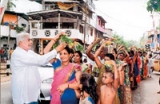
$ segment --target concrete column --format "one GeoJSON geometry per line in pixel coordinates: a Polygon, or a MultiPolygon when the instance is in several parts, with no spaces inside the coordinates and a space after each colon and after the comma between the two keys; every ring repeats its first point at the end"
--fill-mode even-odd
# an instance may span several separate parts
{"type": "Polygon", "coordinates": [[[60,13],[58,13],[58,29],[60,29],[60,13]]]}

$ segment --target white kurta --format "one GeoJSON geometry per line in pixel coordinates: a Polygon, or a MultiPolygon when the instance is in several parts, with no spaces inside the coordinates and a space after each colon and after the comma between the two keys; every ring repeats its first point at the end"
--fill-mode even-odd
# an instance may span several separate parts
{"type": "Polygon", "coordinates": [[[38,66],[46,64],[53,58],[56,57],[57,53],[56,50],[52,50],[52,51],[46,54],[41,56],[38,54],[37,54],[31,50],[28,51],[28,52],[19,47],[17,47],[12,54],[11,59],[11,66],[12,74],[11,83],[12,89],[11,87],[12,93],[11,91],[12,95],[13,103],[16,104],[22,104],[31,102],[36,101],[37,101],[38,97],[40,93],[40,88],[41,82],[40,75],[38,71],[38,66]]]}

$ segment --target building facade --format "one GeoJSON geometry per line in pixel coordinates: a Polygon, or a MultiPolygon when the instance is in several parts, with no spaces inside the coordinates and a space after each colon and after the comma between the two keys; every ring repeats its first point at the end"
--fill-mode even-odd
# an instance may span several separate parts
{"type": "Polygon", "coordinates": [[[38,45],[38,48],[37,45],[34,47],[38,49],[38,53],[43,54],[43,49],[45,45],[45,42],[49,40],[55,36],[58,32],[63,31],[71,38],[79,39],[80,40],[85,44],[91,44],[93,41],[95,37],[103,37],[103,33],[105,32],[105,25],[106,21],[101,17],[96,15],[95,12],[95,7],[93,2],[91,1],[93,0],[77,0],[79,1],[71,0],[41,0],[42,8],[44,8],[40,11],[33,12],[29,12],[28,15],[30,18],[30,22],[29,20],[30,26],[30,32],[32,39],[33,37],[35,41],[34,41],[36,45],[36,41],[38,45]]]}
{"type": "Polygon", "coordinates": [[[28,20],[27,15],[26,15],[23,13],[17,13],[13,11],[5,11],[4,15],[2,19],[2,22],[0,26],[1,31],[0,29],[1,46],[2,47],[14,48],[16,44],[16,40],[15,38],[17,33],[20,32],[19,29],[23,29],[21,30],[29,32],[28,31],[28,20]]]}

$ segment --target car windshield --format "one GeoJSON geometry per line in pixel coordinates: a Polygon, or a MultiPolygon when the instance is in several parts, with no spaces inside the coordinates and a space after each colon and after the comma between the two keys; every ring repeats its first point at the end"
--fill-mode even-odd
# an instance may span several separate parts
{"type": "Polygon", "coordinates": [[[52,67],[52,64],[49,63],[45,65],[41,65],[41,67],[52,67]]]}
{"type": "Polygon", "coordinates": [[[153,52],[153,56],[152,59],[155,59],[160,60],[160,52],[155,52],[154,54],[153,52]]]}

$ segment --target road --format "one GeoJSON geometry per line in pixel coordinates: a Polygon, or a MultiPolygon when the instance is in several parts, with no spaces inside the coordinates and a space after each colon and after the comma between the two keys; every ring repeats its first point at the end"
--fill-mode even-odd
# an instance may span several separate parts
{"type": "Polygon", "coordinates": [[[157,94],[158,91],[160,91],[160,87],[159,82],[160,73],[154,73],[156,72],[152,73],[152,78],[148,78],[144,80],[141,81],[139,86],[138,89],[137,88],[134,92],[133,90],[133,104],[160,104],[160,94],[157,94]]]}
{"type": "MultiPolygon", "coordinates": [[[[157,74],[153,73],[152,76],[152,78],[148,78],[142,81],[141,82],[138,88],[138,90],[137,88],[134,92],[133,90],[133,104],[159,104],[160,102],[160,94],[157,94],[158,91],[160,91],[160,87],[159,82],[160,73],[157,74]]],[[[1,102],[0,104],[14,104],[12,103],[11,94],[11,86],[10,82],[5,82],[7,83],[2,83],[1,86],[1,102]]]]}
{"type": "Polygon", "coordinates": [[[2,83],[1,86],[1,103],[0,104],[13,104],[11,97],[11,83],[9,82],[5,82],[7,83],[2,83]]]}

